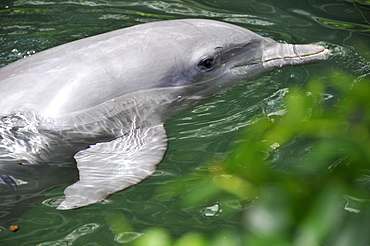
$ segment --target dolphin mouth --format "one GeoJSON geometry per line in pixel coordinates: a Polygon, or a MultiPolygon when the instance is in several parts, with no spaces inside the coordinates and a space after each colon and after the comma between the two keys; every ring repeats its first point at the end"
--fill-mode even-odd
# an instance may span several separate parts
{"type": "Polygon", "coordinates": [[[247,61],[236,64],[230,69],[234,75],[244,75],[248,74],[251,76],[255,76],[261,73],[262,71],[265,72],[272,69],[281,68],[285,66],[295,66],[314,63],[322,61],[327,59],[331,54],[330,50],[325,48],[324,46],[312,44],[295,45],[291,44],[283,44],[274,42],[274,44],[269,46],[264,49],[262,55],[260,52],[254,59],[250,59],[247,61]]]}

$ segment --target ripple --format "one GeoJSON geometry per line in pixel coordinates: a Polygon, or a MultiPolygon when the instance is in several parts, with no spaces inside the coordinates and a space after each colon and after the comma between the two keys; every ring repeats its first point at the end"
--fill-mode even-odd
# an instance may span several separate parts
{"type": "Polygon", "coordinates": [[[127,20],[130,18],[126,15],[122,14],[105,14],[100,17],[99,18],[99,19],[104,20],[108,19],[121,20],[127,20]]]}
{"type": "Polygon", "coordinates": [[[225,205],[236,210],[244,210],[250,207],[253,203],[254,199],[249,199],[251,200],[232,200],[226,201],[225,205]]]}
{"type": "Polygon", "coordinates": [[[145,233],[131,232],[125,232],[117,235],[114,240],[119,243],[127,243],[131,242],[140,237],[145,233]]]}
{"type": "Polygon", "coordinates": [[[63,196],[57,196],[59,197],[55,197],[47,199],[42,202],[42,204],[46,206],[55,208],[59,206],[59,204],[66,198],[63,196]]]}
{"type": "Polygon", "coordinates": [[[14,2],[15,7],[16,6],[25,5],[46,5],[65,4],[75,4],[87,6],[98,6],[107,5],[107,2],[103,0],[102,1],[96,0],[66,0],[68,1],[62,0],[49,1],[35,0],[18,0],[14,2]]]}
{"type": "Polygon", "coordinates": [[[317,22],[321,24],[331,28],[338,29],[348,30],[362,32],[369,32],[370,30],[370,26],[366,25],[356,24],[357,23],[346,22],[334,20],[327,19],[321,18],[315,18],[317,22]]]}
{"type": "Polygon", "coordinates": [[[65,246],[69,246],[73,244],[73,242],[82,236],[89,234],[95,231],[100,225],[96,223],[90,223],[81,226],[72,231],[72,232],[63,238],[58,240],[46,242],[40,243],[42,244],[37,244],[37,246],[57,246],[55,245],[61,246],[61,245],[65,246]]]}
{"type": "Polygon", "coordinates": [[[176,192],[167,192],[156,196],[155,199],[159,201],[170,201],[175,199],[177,194],[176,192]]]}
{"type": "Polygon", "coordinates": [[[240,23],[251,25],[266,26],[270,26],[275,25],[275,23],[270,21],[257,18],[241,17],[231,17],[229,18],[224,18],[223,20],[227,22],[240,23]]]}
{"type": "MultiPolygon", "coordinates": [[[[225,102],[224,100],[218,100],[198,107],[191,112],[195,114],[196,122],[194,125],[194,119],[190,121],[188,115],[181,119],[178,125],[183,130],[179,132],[179,139],[198,138],[203,138],[215,136],[236,131],[255,122],[253,116],[262,113],[266,115],[272,112],[275,112],[282,109],[283,103],[283,98],[288,91],[287,87],[283,89],[277,90],[273,93],[253,104],[249,107],[241,108],[233,108],[228,105],[233,105],[232,101],[225,102]],[[226,104],[223,108],[221,104],[226,104]],[[227,112],[222,111],[225,109],[227,112]]],[[[241,94],[240,97],[249,97],[248,92],[244,92],[248,94],[241,94]]],[[[242,98],[237,100],[243,100],[242,98]]]]}

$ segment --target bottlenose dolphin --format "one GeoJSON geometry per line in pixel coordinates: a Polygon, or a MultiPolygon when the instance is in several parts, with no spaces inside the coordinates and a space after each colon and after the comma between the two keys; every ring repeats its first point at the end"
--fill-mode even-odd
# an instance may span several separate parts
{"type": "MultiPolygon", "coordinates": [[[[317,62],[328,58],[330,51],[319,45],[296,45],[279,43],[238,26],[217,21],[200,19],[187,19],[153,22],[122,29],[61,45],[19,60],[0,69],[0,161],[14,164],[20,172],[30,166],[55,162],[64,155],[74,157],[79,171],[79,180],[65,189],[65,199],[57,209],[72,209],[95,203],[116,192],[138,183],[152,175],[167,150],[167,137],[163,124],[170,116],[189,108],[241,82],[276,68],[317,62]]],[[[4,183],[15,189],[19,180],[5,170],[0,170],[4,183]]]]}

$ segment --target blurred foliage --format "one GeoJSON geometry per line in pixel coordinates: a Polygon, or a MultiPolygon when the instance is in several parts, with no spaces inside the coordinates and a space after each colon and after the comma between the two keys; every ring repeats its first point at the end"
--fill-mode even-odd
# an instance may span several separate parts
{"type": "Polygon", "coordinates": [[[370,4],[370,0],[352,0],[355,2],[361,3],[370,4]]]}
{"type": "Polygon", "coordinates": [[[159,192],[177,195],[182,194],[182,205],[186,207],[205,207],[204,214],[210,216],[228,217],[233,216],[240,222],[234,229],[222,229],[211,232],[190,232],[174,240],[166,229],[152,228],[134,242],[134,246],[167,245],[185,246],[232,245],[297,245],[301,246],[326,245],[369,245],[370,225],[370,98],[370,79],[364,77],[357,79],[339,71],[334,71],[310,81],[305,88],[291,88],[285,100],[283,115],[262,116],[251,126],[247,128],[241,140],[225,161],[212,163],[206,176],[202,170],[192,174],[192,178],[186,177],[164,186],[159,192]],[[272,157],[276,152],[295,141],[297,136],[309,143],[309,150],[297,163],[281,169],[272,157]],[[232,200],[239,202],[239,209],[232,209],[223,205],[232,200]]]}

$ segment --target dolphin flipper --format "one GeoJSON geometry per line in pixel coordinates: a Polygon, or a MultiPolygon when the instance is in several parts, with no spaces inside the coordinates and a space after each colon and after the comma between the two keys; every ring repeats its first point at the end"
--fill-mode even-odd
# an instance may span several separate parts
{"type": "Polygon", "coordinates": [[[76,208],[95,203],[105,199],[111,194],[124,189],[140,182],[154,173],[156,169],[156,165],[162,160],[167,148],[167,136],[163,124],[148,128],[140,128],[132,129],[128,134],[108,142],[95,144],[84,150],[79,151],[75,156],[80,178],[78,182],[68,187],[64,191],[66,198],[57,208],[62,210],[76,208]]]}

